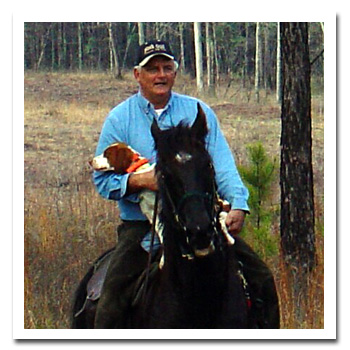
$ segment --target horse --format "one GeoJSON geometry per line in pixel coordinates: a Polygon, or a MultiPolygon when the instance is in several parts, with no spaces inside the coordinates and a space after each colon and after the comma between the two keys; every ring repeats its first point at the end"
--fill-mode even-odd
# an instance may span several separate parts
{"type": "MultiPolygon", "coordinates": [[[[153,265],[152,274],[146,270],[147,279],[135,293],[137,297],[130,307],[127,328],[164,328],[168,329],[183,328],[205,329],[210,328],[233,329],[256,328],[279,328],[278,300],[274,284],[272,287],[273,303],[270,316],[265,317],[265,322],[260,320],[256,308],[252,307],[251,295],[242,271],[242,263],[236,256],[234,240],[226,234],[219,219],[221,207],[218,197],[212,160],[206,148],[206,137],[208,130],[205,114],[198,104],[198,114],[192,126],[183,123],[166,130],[161,130],[155,120],[150,128],[157,152],[157,160],[156,169],[159,191],[160,210],[159,217],[163,239],[163,244],[161,263],[157,260],[153,265]]],[[[94,272],[91,268],[78,288],[75,299],[73,328],[93,328],[93,321],[97,300],[86,298],[86,286],[94,272]]],[[[269,314],[269,305],[265,305],[263,315],[269,314]]]]}

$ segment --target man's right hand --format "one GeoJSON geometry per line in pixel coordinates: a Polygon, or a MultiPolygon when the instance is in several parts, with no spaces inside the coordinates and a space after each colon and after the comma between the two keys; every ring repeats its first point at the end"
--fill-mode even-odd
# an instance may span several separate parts
{"type": "Polygon", "coordinates": [[[158,191],[158,187],[156,175],[155,170],[155,168],[153,168],[149,171],[148,171],[137,173],[138,172],[133,173],[129,176],[127,194],[130,194],[139,192],[144,189],[147,189],[153,191],[158,191]]]}

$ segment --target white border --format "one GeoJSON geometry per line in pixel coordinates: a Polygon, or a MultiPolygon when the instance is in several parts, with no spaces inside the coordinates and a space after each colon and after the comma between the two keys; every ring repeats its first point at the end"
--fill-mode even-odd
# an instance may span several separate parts
{"type": "MultiPolygon", "coordinates": [[[[13,338],[18,339],[179,339],[335,339],[336,335],[336,242],[335,238],[336,200],[335,184],[336,180],[336,127],[335,122],[336,100],[336,29],[335,12],[316,11],[321,7],[319,2],[294,1],[292,6],[297,10],[279,13],[278,9],[287,5],[279,1],[273,1],[274,5],[269,7],[269,1],[253,2],[255,7],[250,4],[241,9],[237,9],[235,3],[216,1],[217,8],[221,6],[220,12],[225,8],[224,15],[218,15],[218,21],[273,21],[277,20],[282,21],[325,21],[325,181],[325,317],[325,330],[317,330],[176,330],[164,331],[146,330],[124,330],[120,331],[100,330],[29,330],[23,328],[24,313],[23,253],[23,183],[23,162],[14,163],[13,180],[13,193],[14,203],[13,210],[16,214],[16,218],[13,222],[13,254],[15,263],[13,267],[13,338]],[[227,12],[227,5],[236,10],[227,12]],[[277,10],[266,13],[273,6],[277,10]]],[[[117,13],[121,6],[114,1],[105,7],[100,0],[98,9],[93,8],[93,14],[85,15],[80,2],[76,5],[71,2],[60,1],[59,7],[49,13],[36,10],[32,1],[25,4],[20,13],[15,12],[13,23],[13,102],[14,134],[13,153],[15,159],[23,159],[23,77],[23,21],[89,21],[104,20],[121,21],[130,20],[127,15],[122,19],[114,14],[113,7],[117,13]]],[[[160,18],[168,9],[164,4],[158,5],[153,2],[151,6],[154,11],[146,21],[158,20],[163,21],[193,20],[194,12],[185,10],[187,5],[180,1],[172,5],[182,7],[181,15],[175,19],[160,18]]],[[[132,10],[128,9],[132,21],[141,18],[143,11],[138,11],[145,2],[133,3],[132,10]]],[[[209,15],[199,16],[201,21],[212,20],[215,15],[211,10],[209,15]]],[[[48,3],[41,2],[38,8],[45,9],[48,3]]]]}

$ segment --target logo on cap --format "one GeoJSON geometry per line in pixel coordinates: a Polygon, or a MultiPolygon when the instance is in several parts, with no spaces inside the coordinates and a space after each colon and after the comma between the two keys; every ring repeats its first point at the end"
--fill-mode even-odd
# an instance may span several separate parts
{"type": "Polygon", "coordinates": [[[144,49],[144,55],[146,55],[153,51],[166,51],[166,48],[164,44],[151,44],[147,46],[144,49]]]}
{"type": "Polygon", "coordinates": [[[163,41],[149,41],[139,47],[139,52],[136,64],[135,65],[143,66],[147,64],[151,58],[157,55],[162,55],[172,60],[176,60],[170,48],[168,43],[163,41]]]}

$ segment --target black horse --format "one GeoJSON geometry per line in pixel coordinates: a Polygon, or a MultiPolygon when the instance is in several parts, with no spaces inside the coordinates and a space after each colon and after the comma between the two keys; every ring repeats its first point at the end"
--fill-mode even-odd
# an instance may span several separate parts
{"type": "MultiPolygon", "coordinates": [[[[130,309],[128,324],[128,328],[279,328],[278,300],[273,280],[268,284],[270,299],[261,312],[252,304],[252,294],[243,273],[242,264],[236,254],[235,246],[223,231],[219,219],[220,206],[216,192],[215,174],[211,159],[206,149],[205,138],[208,132],[205,115],[199,106],[198,115],[192,127],[181,124],[176,127],[161,131],[155,121],[151,129],[158,155],[157,164],[157,172],[161,207],[160,216],[163,238],[163,259],[161,267],[157,266],[146,284],[142,283],[142,289],[138,288],[139,296],[130,309]]],[[[91,268],[79,286],[75,299],[73,328],[93,328],[93,321],[97,300],[86,298],[86,287],[93,273],[91,268]]]]}

